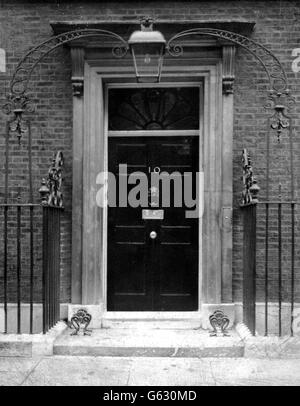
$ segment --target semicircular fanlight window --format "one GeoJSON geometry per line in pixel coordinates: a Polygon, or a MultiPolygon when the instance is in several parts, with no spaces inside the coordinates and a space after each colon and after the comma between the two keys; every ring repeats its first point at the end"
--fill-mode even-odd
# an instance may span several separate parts
{"type": "Polygon", "coordinates": [[[183,87],[181,88],[145,88],[133,89],[129,88],[117,89],[109,89],[109,107],[108,105],[109,120],[108,127],[110,131],[129,131],[140,130],[144,131],[151,130],[192,130],[199,129],[199,87],[183,87]]]}

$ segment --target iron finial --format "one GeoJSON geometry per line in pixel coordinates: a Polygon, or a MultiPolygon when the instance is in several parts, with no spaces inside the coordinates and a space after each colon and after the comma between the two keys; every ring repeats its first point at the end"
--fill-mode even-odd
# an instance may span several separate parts
{"type": "Polygon", "coordinates": [[[40,187],[39,191],[41,199],[41,204],[43,205],[47,205],[48,203],[48,198],[50,190],[49,189],[46,182],[45,178],[43,178],[41,183],[41,187],[40,187]]]}

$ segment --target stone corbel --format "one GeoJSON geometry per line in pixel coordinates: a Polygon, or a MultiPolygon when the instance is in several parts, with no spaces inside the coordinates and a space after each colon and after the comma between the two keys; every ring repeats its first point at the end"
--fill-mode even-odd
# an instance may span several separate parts
{"type": "Polygon", "coordinates": [[[80,47],[72,47],[71,49],[72,67],[72,79],[73,95],[76,97],[80,97],[83,95],[84,85],[84,48],[80,47]]]}
{"type": "Polygon", "coordinates": [[[229,94],[233,94],[234,90],[233,88],[235,77],[234,69],[235,59],[235,51],[236,49],[234,45],[224,45],[222,48],[223,71],[223,76],[222,80],[223,86],[223,94],[227,95],[229,94]]]}

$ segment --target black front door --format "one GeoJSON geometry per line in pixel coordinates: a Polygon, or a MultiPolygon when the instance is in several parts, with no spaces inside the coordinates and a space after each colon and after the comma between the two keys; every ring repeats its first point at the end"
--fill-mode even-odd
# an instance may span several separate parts
{"type": "MultiPolygon", "coordinates": [[[[171,194],[169,207],[163,207],[162,196],[162,183],[158,189],[150,187],[151,172],[183,173],[188,172],[195,174],[198,170],[199,144],[197,136],[135,136],[125,137],[111,136],[109,140],[108,148],[109,172],[114,173],[117,179],[117,190],[119,181],[122,176],[127,179],[130,174],[137,171],[142,172],[146,175],[149,182],[149,194],[148,207],[120,207],[118,193],[116,207],[108,207],[108,311],[188,311],[197,310],[198,298],[198,218],[187,218],[184,197],[182,206],[174,202],[174,182],[170,182],[170,188],[171,194]],[[119,174],[120,164],[127,165],[127,175],[119,174]]],[[[137,185],[128,185],[128,193],[137,185]]],[[[184,177],[181,176],[183,192],[184,177]]]]}

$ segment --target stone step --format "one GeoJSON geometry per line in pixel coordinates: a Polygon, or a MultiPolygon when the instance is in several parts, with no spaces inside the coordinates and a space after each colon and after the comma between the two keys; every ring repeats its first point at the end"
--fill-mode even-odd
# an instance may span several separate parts
{"type": "Polygon", "coordinates": [[[68,329],[58,338],[54,344],[53,351],[55,355],[82,356],[105,356],[128,357],[190,357],[194,358],[209,357],[242,357],[244,354],[244,345],[240,338],[234,330],[230,330],[230,337],[210,337],[209,331],[200,329],[191,329],[187,330],[177,329],[170,330],[148,329],[107,329],[93,329],[91,336],[84,336],[80,333],[77,337],[70,334],[75,330],[68,329]]]}
{"type": "Polygon", "coordinates": [[[130,319],[126,320],[122,319],[102,318],[102,328],[115,329],[126,329],[135,330],[153,329],[172,330],[176,330],[180,329],[185,330],[197,329],[201,327],[201,319],[180,319],[171,320],[138,319],[130,319]]]}

